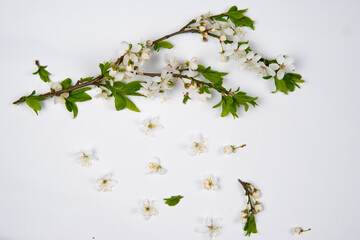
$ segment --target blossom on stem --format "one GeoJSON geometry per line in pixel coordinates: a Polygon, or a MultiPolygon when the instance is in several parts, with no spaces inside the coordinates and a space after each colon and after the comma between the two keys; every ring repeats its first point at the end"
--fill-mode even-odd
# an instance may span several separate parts
{"type": "Polygon", "coordinates": [[[277,63],[272,63],[268,66],[274,70],[278,70],[276,75],[279,80],[283,79],[285,73],[294,71],[295,69],[294,64],[293,66],[294,59],[282,56],[283,55],[281,55],[277,57],[276,60],[277,63]]]}

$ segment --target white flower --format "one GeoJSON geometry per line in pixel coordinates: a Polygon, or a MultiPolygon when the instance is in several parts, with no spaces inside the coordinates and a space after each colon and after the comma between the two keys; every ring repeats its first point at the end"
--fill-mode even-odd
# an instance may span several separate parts
{"type": "Polygon", "coordinates": [[[211,98],[212,95],[204,91],[203,93],[199,93],[198,98],[200,99],[198,100],[205,101],[209,98],[211,98]]]}
{"type": "Polygon", "coordinates": [[[259,202],[255,203],[254,208],[256,212],[259,212],[263,210],[263,206],[259,203],[257,203],[259,202]]]}
{"type": "Polygon", "coordinates": [[[125,54],[131,55],[129,54],[131,53],[138,53],[142,48],[143,47],[139,44],[135,44],[133,45],[125,41],[122,41],[121,44],[120,50],[118,51],[118,55],[121,56],[125,54]],[[131,50],[130,48],[131,46],[131,50]]]}
{"type": "Polygon", "coordinates": [[[112,175],[110,174],[108,174],[103,177],[97,180],[98,187],[97,188],[98,191],[107,192],[111,192],[113,188],[117,183],[118,182],[114,179],[112,179],[112,175]]]}
{"type": "Polygon", "coordinates": [[[162,175],[166,174],[167,170],[162,167],[160,163],[160,159],[158,157],[154,156],[151,161],[150,161],[148,165],[148,169],[147,173],[149,174],[158,173],[162,175]]]}
{"type": "Polygon", "coordinates": [[[66,98],[69,97],[69,93],[68,92],[64,92],[66,93],[63,93],[59,96],[54,96],[54,102],[55,104],[60,103],[64,103],[66,102],[66,98]]]}
{"type": "Polygon", "coordinates": [[[124,72],[122,72],[115,70],[111,67],[109,71],[109,75],[115,78],[113,79],[116,81],[121,81],[124,77],[125,76],[124,72]]]}
{"type": "Polygon", "coordinates": [[[148,61],[150,59],[151,53],[151,49],[149,48],[143,48],[141,54],[140,60],[143,61],[148,61]]]}
{"type": "Polygon", "coordinates": [[[246,54],[247,54],[245,50],[250,46],[247,44],[241,44],[238,48],[238,44],[237,42],[233,42],[229,47],[226,51],[225,49],[224,55],[229,57],[235,60],[245,61],[246,54]]]}
{"type": "Polygon", "coordinates": [[[111,93],[106,87],[101,86],[100,85],[98,89],[99,93],[95,95],[95,98],[103,98],[107,100],[109,99],[108,95],[112,94],[111,93]]]}
{"type": "Polygon", "coordinates": [[[175,57],[169,56],[171,55],[166,54],[164,58],[164,63],[165,61],[166,67],[161,71],[175,74],[179,74],[180,72],[178,70],[179,68],[178,61],[175,57]]]}
{"type": "Polygon", "coordinates": [[[147,220],[154,216],[158,215],[158,211],[155,207],[155,201],[151,201],[146,199],[147,200],[143,200],[143,202],[140,208],[140,212],[143,216],[145,220],[147,220]]]}
{"type": "Polygon", "coordinates": [[[271,65],[271,63],[269,67],[264,64],[264,62],[260,61],[259,60],[258,70],[259,74],[264,77],[269,76],[273,76],[271,77],[275,76],[275,72],[273,68],[278,68],[274,65],[271,65]]]}
{"type": "Polygon", "coordinates": [[[51,82],[50,87],[50,89],[54,91],[58,91],[62,90],[62,84],[61,86],[60,82],[51,82]]]}
{"type": "Polygon", "coordinates": [[[221,222],[222,218],[217,218],[213,219],[209,217],[207,217],[205,221],[205,226],[199,229],[202,234],[203,232],[204,237],[209,240],[219,236],[221,234],[222,230],[222,226],[220,224],[220,220],[221,222]]]}
{"type": "Polygon", "coordinates": [[[196,56],[195,58],[194,56],[193,59],[192,57],[188,63],[189,69],[193,71],[196,71],[198,67],[197,60],[196,56]]]}
{"type": "Polygon", "coordinates": [[[259,190],[257,189],[255,189],[252,194],[253,197],[256,198],[260,198],[261,196],[261,194],[259,190]]]}
{"type": "Polygon", "coordinates": [[[94,157],[92,151],[87,151],[80,153],[77,157],[76,161],[80,166],[89,168],[93,166],[96,163],[97,159],[98,158],[94,157]]]}
{"type": "Polygon", "coordinates": [[[207,147],[205,145],[205,139],[199,134],[198,134],[193,137],[193,143],[191,147],[190,154],[191,155],[193,155],[205,153],[208,151],[207,147]]]}
{"type": "Polygon", "coordinates": [[[152,81],[148,81],[150,82],[142,83],[141,82],[143,92],[146,97],[151,98],[156,98],[159,94],[159,86],[156,82],[152,81]]]}
{"type": "Polygon", "coordinates": [[[209,174],[205,176],[202,182],[204,189],[209,190],[218,190],[219,186],[218,188],[217,182],[217,178],[212,175],[213,174],[209,174]]]}
{"type": "Polygon", "coordinates": [[[281,55],[276,58],[277,63],[273,63],[269,65],[270,68],[274,70],[278,70],[277,73],[277,77],[280,81],[284,77],[285,73],[290,72],[295,70],[295,68],[293,64],[294,60],[295,59],[285,57],[281,55]]]}
{"type": "Polygon", "coordinates": [[[196,82],[192,82],[190,85],[190,89],[193,90],[198,90],[199,88],[196,82]]]}
{"type": "Polygon", "coordinates": [[[148,119],[143,121],[143,127],[140,128],[141,131],[145,133],[145,135],[147,135],[154,136],[153,132],[159,129],[163,129],[163,125],[159,123],[158,117],[154,117],[156,118],[148,119]]]}
{"type": "Polygon", "coordinates": [[[257,55],[252,51],[248,53],[247,52],[245,60],[242,64],[243,67],[248,70],[255,70],[259,67],[259,63],[258,63],[261,58],[261,56],[257,54],[257,55]]]}
{"type": "Polygon", "coordinates": [[[163,71],[161,75],[161,77],[157,76],[153,77],[154,82],[158,83],[160,88],[159,90],[166,91],[170,89],[171,87],[171,80],[173,79],[173,75],[170,73],[163,71]]]}
{"type": "Polygon", "coordinates": [[[233,37],[234,41],[238,42],[243,41],[245,36],[245,32],[243,28],[239,27],[237,27],[234,29],[234,33],[233,37]]]}
{"type": "Polygon", "coordinates": [[[220,53],[219,56],[219,60],[222,62],[227,62],[228,60],[228,56],[225,56],[224,53],[220,53]]]}
{"type": "Polygon", "coordinates": [[[226,154],[234,153],[235,151],[235,149],[233,145],[228,145],[223,148],[223,152],[226,154]]]}

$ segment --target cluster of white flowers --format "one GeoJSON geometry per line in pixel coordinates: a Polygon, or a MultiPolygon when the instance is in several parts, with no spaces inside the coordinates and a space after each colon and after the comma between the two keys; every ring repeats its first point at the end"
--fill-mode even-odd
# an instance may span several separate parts
{"type": "Polygon", "coordinates": [[[207,217],[205,220],[205,226],[201,227],[199,230],[199,232],[203,233],[205,239],[210,240],[217,237],[221,234],[222,230],[222,226],[220,223],[222,220],[222,218],[215,218],[207,217]]]}
{"type": "MultiPolygon", "coordinates": [[[[263,209],[263,207],[261,203],[256,200],[261,197],[261,193],[259,189],[254,188],[251,194],[255,201],[255,203],[253,207],[256,213],[261,212],[263,209]]],[[[247,206],[241,213],[241,222],[245,224],[248,220],[248,219],[250,212],[247,207],[248,207],[248,204],[247,206]]],[[[249,205],[249,202],[248,203],[249,205]]]]}
{"type": "MultiPolygon", "coordinates": [[[[57,103],[64,103],[66,102],[66,98],[69,97],[69,93],[68,92],[64,92],[66,93],[63,93],[58,96],[54,96],[54,101],[55,105],[57,103]]],[[[53,93],[54,90],[55,92],[63,90],[62,89],[62,84],[61,86],[60,82],[51,82],[50,85],[50,89],[53,93]]]]}

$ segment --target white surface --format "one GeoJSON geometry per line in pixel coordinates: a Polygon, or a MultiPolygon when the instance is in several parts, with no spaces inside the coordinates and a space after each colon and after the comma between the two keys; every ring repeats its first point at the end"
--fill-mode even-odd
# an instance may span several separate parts
{"type": "Polygon", "coordinates": [[[301,235],[301,239],[359,239],[359,142],[359,41],[359,3],[355,1],[266,1],[165,1],[0,1],[1,102],[0,240],[91,239],[105,240],[126,239],[203,239],[196,229],[202,225],[205,216],[224,217],[224,231],[219,239],[245,239],[238,217],[246,202],[236,178],[250,181],[262,190],[265,211],[257,215],[259,232],[250,239],[293,239],[289,231],[296,226],[311,227],[313,231],[301,235]],[[185,35],[170,39],[176,48],[155,55],[158,60],[163,53],[170,52],[184,60],[197,55],[201,63],[223,71],[231,71],[225,81],[227,86],[239,86],[251,95],[260,97],[258,108],[240,114],[240,119],[219,118],[219,111],[210,107],[218,101],[218,96],[207,103],[192,101],[185,105],[181,103],[182,90],[174,90],[172,99],[164,103],[133,98],[142,112],[138,114],[128,111],[115,112],[113,105],[100,100],[79,104],[79,117],[74,121],[64,107],[48,101],[38,117],[24,105],[14,107],[11,102],[34,89],[44,92],[48,87],[31,74],[35,69],[34,60],[39,59],[42,65],[47,64],[54,80],[95,75],[98,71],[98,63],[111,57],[123,40],[153,39],[176,30],[192,18],[207,11],[220,12],[235,4],[242,8],[249,8],[248,15],[256,21],[256,31],[248,34],[254,48],[268,58],[283,53],[295,58],[296,69],[307,81],[301,89],[287,96],[279,93],[271,95],[272,84],[259,78],[254,74],[238,70],[235,64],[217,62],[218,44],[212,40],[204,45],[198,36],[185,35]],[[201,157],[191,157],[186,154],[186,147],[195,132],[203,133],[209,140],[209,153],[201,157]],[[88,170],[74,164],[73,153],[89,148],[94,149],[101,162],[95,167],[88,170]],[[151,116],[158,116],[166,128],[155,138],[145,137],[139,130],[141,120],[151,116]],[[146,222],[136,211],[139,201],[144,198],[157,199],[160,214],[146,222]],[[95,192],[95,180],[110,171],[120,183],[111,194],[95,192]],[[148,176],[144,174],[146,164],[153,154],[159,156],[169,172],[164,176],[148,176]],[[215,193],[199,190],[199,182],[205,173],[212,173],[220,178],[221,191],[215,193]],[[245,149],[232,156],[225,156],[220,152],[223,144],[248,144],[245,149]],[[161,198],[180,193],[185,197],[178,206],[171,208],[161,204],[161,198]]]}

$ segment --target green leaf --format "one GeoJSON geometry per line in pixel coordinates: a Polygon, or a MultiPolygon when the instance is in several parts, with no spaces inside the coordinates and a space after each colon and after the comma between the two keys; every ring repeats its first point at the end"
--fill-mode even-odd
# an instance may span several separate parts
{"type": "Polygon", "coordinates": [[[124,93],[131,92],[135,92],[141,89],[142,85],[140,84],[145,82],[141,81],[133,81],[128,83],[122,87],[122,91],[126,92],[124,93]]]}
{"type": "Polygon", "coordinates": [[[228,12],[227,15],[228,16],[231,18],[235,19],[239,19],[245,16],[240,12],[238,11],[230,11],[232,12],[228,12]]]}
{"type": "Polygon", "coordinates": [[[173,48],[173,46],[170,42],[164,41],[160,41],[154,44],[154,49],[155,51],[159,51],[161,47],[162,48],[166,48],[169,49],[173,48]]]}
{"type": "Polygon", "coordinates": [[[110,78],[108,79],[113,79],[113,77],[109,75],[109,73],[110,63],[108,62],[103,63],[105,64],[101,63],[100,62],[99,66],[101,70],[101,74],[105,77],[110,78]]]}
{"type": "Polygon", "coordinates": [[[70,92],[69,97],[68,97],[65,99],[71,102],[83,102],[88,101],[92,99],[92,97],[86,93],[85,92],[79,93],[74,94],[73,92],[70,92]]]}
{"type": "Polygon", "coordinates": [[[125,97],[124,97],[126,102],[126,106],[129,110],[137,112],[141,112],[140,111],[134,103],[129,99],[125,97]]]}
{"type": "Polygon", "coordinates": [[[89,77],[85,78],[80,78],[80,81],[85,82],[86,82],[90,81],[94,79],[94,77],[89,77]]]}
{"type": "Polygon", "coordinates": [[[49,77],[50,73],[46,70],[47,66],[41,66],[38,61],[35,61],[36,65],[38,66],[38,70],[37,71],[33,73],[33,75],[37,75],[38,74],[42,81],[47,82],[51,82],[50,78],[49,77]]]}
{"type": "Polygon", "coordinates": [[[198,67],[197,71],[202,74],[204,78],[208,79],[210,81],[215,84],[220,85],[223,83],[223,76],[227,75],[228,74],[224,72],[220,72],[213,70],[212,70],[210,66],[206,68],[202,65],[198,65],[198,67]]]}
{"type": "Polygon", "coordinates": [[[122,110],[126,107],[127,103],[126,104],[126,100],[124,96],[118,93],[115,93],[114,95],[115,101],[114,99],[115,103],[115,107],[117,111],[122,110]]]}
{"type": "Polygon", "coordinates": [[[77,95],[85,92],[92,89],[90,88],[92,87],[86,87],[72,91],[71,92],[72,95],[77,95]]]}
{"type": "Polygon", "coordinates": [[[35,111],[35,112],[38,116],[38,111],[42,109],[41,108],[40,101],[34,97],[26,97],[25,100],[26,104],[35,111]]]}
{"type": "Polygon", "coordinates": [[[164,199],[166,204],[170,206],[174,206],[178,204],[183,197],[184,196],[179,195],[177,196],[171,196],[170,198],[166,198],[164,199]]]}
{"type": "Polygon", "coordinates": [[[69,112],[73,112],[73,118],[77,118],[76,117],[78,114],[78,108],[75,102],[71,102],[67,100],[66,99],[65,105],[67,109],[69,112]]]}
{"type": "Polygon", "coordinates": [[[188,100],[192,99],[189,97],[189,92],[187,92],[184,94],[183,103],[184,104],[186,104],[188,100]]]}
{"type": "Polygon", "coordinates": [[[120,81],[114,81],[113,86],[115,88],[121,88],[125,86],[126,84],[124,82],[120,81]]]}
{"type": "Polygon", "coordinates": [[[248,17],[244,16],[244,17],[237,19],[233,17],[230,17],[230,19],[235,25],[236,26],[245,27],[249,27],[254,30],[255,29],[254,25],[254,21],[248,17]]]}
{"type": "Polygon", "coordinates": [[[257,233],[257,229],[254,213],[252,212],[249,217],[245,225],[244,226],[244,231],[246,231],[246,235],[244,236],[250,236],[252,232],[253,233],[257,233]]]}
{"type": "Polygon", "coordinates": [[[68,78],[64,80],[60,83],[62,87],[62,89],[66,89],[70,87],[71,85],[71,80],[72,79],[68,78]]]}

